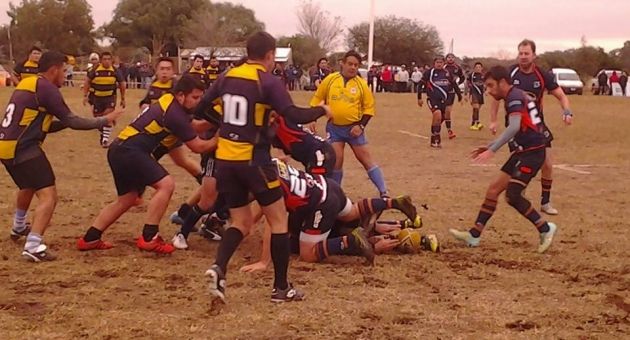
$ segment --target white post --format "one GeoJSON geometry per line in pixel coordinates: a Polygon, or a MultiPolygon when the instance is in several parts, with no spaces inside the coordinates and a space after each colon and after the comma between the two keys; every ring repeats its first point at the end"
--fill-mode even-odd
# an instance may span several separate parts
{"type": "MultiPolygon", "coordinates": [[[[375,9],[375,0],[371,0],[370,9],[369,27],[368,56],[368,73],[373,63],[374,41],[374,31],[375,9]]],[[[375,92],[376,86],[374,83],[372,87],[373,92],[375,92]]]]}

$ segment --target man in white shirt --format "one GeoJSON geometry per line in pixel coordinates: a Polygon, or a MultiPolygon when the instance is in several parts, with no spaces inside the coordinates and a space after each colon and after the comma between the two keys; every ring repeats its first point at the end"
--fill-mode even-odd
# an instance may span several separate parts
{"type": "Polygon", "coordinates": [[[409,73],[406,68],[406,65],[403,64],[397,74],[397,84],[398,92],[408,92],[409,73]]]}
{"type": "Polygon", "coordinates": [[[417,92],[419,89],[420,83],[422,79],[423,73],[422,71],[417,68],[419,67],[414,67],[413,72],[411,76],[411,80],[413,84],[413,93],[417,93],[417,92]]]}

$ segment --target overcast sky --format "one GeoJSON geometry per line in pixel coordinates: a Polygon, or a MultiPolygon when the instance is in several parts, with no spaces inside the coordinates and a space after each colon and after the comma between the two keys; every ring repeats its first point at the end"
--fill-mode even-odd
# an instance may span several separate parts
{"type": "MultiPolygon", "coordinates": [[[[585,35],[589,44],[603,47],[608,50],[622,46],[623,42],[630,39],[630,0],[447,0],[443,1],[427,0],[376,0],[376,16],[395,15],[413,18],[436,27],[447,48],[451,39],[455,39],[454,52],[460,56],[477,56],[496,55],[501,50],[511,53],[516,50],[516,44],[525,37],[533,39],[538,43],[539,53],[546,51],[579,47],[581,35],[585,35]]],[[[268,31],[277,36],[297,33],[296,9],[302,0],[232,0],[254,10],[258,19],[264,22],[268,31]]],[[[370,0],[314,0],[333,15],[342,17],[345,28],[368,20],[370,0]]],[[[109,21],[118,0],[87,0],[93,6],[93,14],[97,27],[109,21]]],[[[0,24],[8,23],[6,12],[10,0],[0,0],[0,24]]]]}

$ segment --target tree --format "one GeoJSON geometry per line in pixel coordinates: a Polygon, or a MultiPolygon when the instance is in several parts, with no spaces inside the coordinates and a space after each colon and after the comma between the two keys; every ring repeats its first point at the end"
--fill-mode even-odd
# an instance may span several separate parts
{"type": "Polygon", "coordinates": [[[143,47],[147,47],[153,55],[159,55],[164,47],[170,42],[181,43],[183,39],[186,25],[190,22],[195,13],[204,11],[210,3],[206,0],[121,0],[115,8],[112,21],[103,27],[103,31],[107,37],[114,39],[116,45],[143,47]]]}
{"type": "Polygon", "coordinates": [[[241,5],[229,3],[216,3],[208,6],[203,10],[199,10],[188,23],[184,29],[183,44],[188,47],[209,46],[244,46],[248,37],[254,33],[265,29],[265,24],[256,19],[254,11],[241,5]]]}
{"type": "Polygon", "coordinates": [[[339,38],[343,35],[342,21],[341,17],[331,17],[330,13],[322,9],[319,3],[314,3],[310,0],[306,1],[304,0],[298,8],[297,15],[299,21],[298,28],[299,33],[304,36],[309,37],[316,41],[320,47],[327,51],[330,51],[337,46],[339,38]]]}
{"type": "Polygon", "coordinates": [[[315,65],[318,59],[326,55],[326,51],[318,45],[318,41],[311,37],[298,34],[290,37],[283,37],[279,38],[278,43],[279,46],[290,46],[292,49],[293,60],[294,64],[301,66],[308,66],[315,65]]]}
{"type": "Polygon", "coordinates": [[[627,72],[630,70],[630,41],[625,41],[623,47],[616,49],[612,50],[609,54],[611,57],[620,62],[622,68],[627,72]]]}
{"type": "MultiPolygon", "coordinates": [[[[436,54],[442,53],[443,48],[443,44],[435,27],[429,25],[425,25],[418,21],[410,19],[393,16],[380,17],[375,20],[374,35],[374,59],[387,63],[400,64],[416,61],[416,63],[430,63],[436,54]]],[[[356,25],[350,28],[347,39],[347,44],[349,48],[358,50],[364,53],[368,51],[368,44],[369,24],[365,22],[356,25]]]]}
{"type": "Polygon", "coordinates": [[[24,0],[18,5],[10,4],[7,13],[11,20],[10,26],[14,52],[17,59],[25,58],[31,46],[38,45],[44,48],[57,50],[64,53],[75,55],[82,55],[90,52],[95,47],[94,34],[94,22],[91,15],[91,7],[86,0],[24,0]]]}

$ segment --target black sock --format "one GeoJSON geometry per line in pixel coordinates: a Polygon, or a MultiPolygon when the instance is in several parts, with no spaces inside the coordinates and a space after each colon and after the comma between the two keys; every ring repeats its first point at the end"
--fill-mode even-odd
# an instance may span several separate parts
{"type": "Polygon", "coordinates": [[[100,239],[103,232],[100,230],[92,226],[92,227],[89,228],[84,237],[84,241],[87,242],[92,242],[100,239]]]}
{"type": "Polygon", "coordinates": [[[474,237],[479,237],[488,221],[491,218],[495,211],[498,203],[496,200],[486,197],[481,207],[476,220],[474,227],[469,230],[470,234],[474,237]]]}
{"type": "Polygon", "coordinates": [[[184,222],[180,230],[184,237],[187,238],[195,225],[203,215],[207,213],[201,209],[198,205],[194,205],[187,215],[184,219],[184,222]]]}
{"type": "Polygon", "coordinates": [[[181,219],[185,219],[190,211],[191,211],[192,207],[186,203],[183,203],[178,210],[178,215],[181,219]]]}
{"type": "MultiPolygon", "coordinates": [[[[224,233],[217,252],[217,256],[215,262],[223,272],[225,275],[227,272],[227,266],[230,259],[238,247],[240,243],[244,237],[242,233],[239,229],[233,227],[229,227],[224,233]]],[[[273,236],[272,238],[272,257],[273,255],[273,236]]]]}
{"type": "Polygon", "coordinates": [[[549,179],[542,178],[541,181],[542,191],[541,200],[541,204],[544,205],[549,203],[550,199],[552,184],[553,180],[549,179]]]}
{"type": "Polygon", "coordinates": [[[445,123],[447,130],[449,130],[450,132],[451,128],[451,120],[449,119],[445,119],[445,123]]]}
{"type": "Polygon", "coordinates": [[[431,128],[431,143],[438,143],[439,145],[439,138],[441,129],[441,125],[432,125],[431,128]]]}
{"type": "Polygon", "coordinates": [[[156,236],[159,231],[158,225],[153,225],[145,224],[143,230],[143,238],[145,242],[149,242],[156,236]]]}
{"type": "Polygon", "coordinates": [[[479,122],[479,111],[481,111],[477,108],[473,108],[473,125],[479,122]]]}
{"type": "Polygon", "coordinates": [[[273,287],[282,290],[286,289],[288,286],[287,272],[288,270],[290,250],[289,233],[285,233],[281,234],[272,234],[271,239],[271,254],[274,267],[274,282],[273,287]]]}

